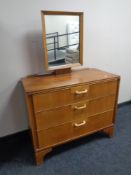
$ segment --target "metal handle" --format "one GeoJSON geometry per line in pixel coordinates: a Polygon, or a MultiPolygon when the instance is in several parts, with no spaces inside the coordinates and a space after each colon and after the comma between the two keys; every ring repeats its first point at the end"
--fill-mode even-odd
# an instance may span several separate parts
{"type": "Polygon", "coordinates": [[[86,123],[85,119],[82,123],[75,123],[74,125],[75,127],[79,127],[85,125],[86,123]]]}
{"type": "Polygon", "coordinates": [[[86,104],[84,104],[84,105],[79,107],[77,106],[74,107],[74,109],[79,110],[85,109],[86,108],[86,104]]]}
{"type": "Polygon", "coordinates": [[[82,91],[80,91],[76,90],[75,93],[76,94],[78,95],[87,93],[89,91],[86,89],[82,91]]]}

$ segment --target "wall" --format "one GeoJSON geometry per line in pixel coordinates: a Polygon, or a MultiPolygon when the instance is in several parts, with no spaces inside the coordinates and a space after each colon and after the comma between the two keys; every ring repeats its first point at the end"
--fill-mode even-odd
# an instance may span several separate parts
{"type": "Polygon", "coordinates": [[[131,0],[81,0],[41,0],[37,1],[27,0],[11,0],[13,1],[5,0],[0,0],[0,137],[27,129],[28,125],[27,118],[27,113],[24,100],[22,87],[21,86],[20,79],[28,74],[39,73],[43,71],[42,60],[42,51],[41,28],[41,21],[40,10],[52,10],[75,11],[83,11],[85,16],[84,21],[84,66],[95,67],[116,73],[121,75],[121,84],[119,102],[123,102],[131,99],[131,83],[129,82],[131,73],[130,64],[131,66],[131,9],[130,11],[131,4],[131,0]]]}

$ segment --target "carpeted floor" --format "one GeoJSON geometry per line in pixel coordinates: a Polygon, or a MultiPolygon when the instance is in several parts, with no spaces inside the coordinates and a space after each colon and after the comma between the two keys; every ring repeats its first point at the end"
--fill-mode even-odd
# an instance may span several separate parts
{"type": "Polygon", "coordinates": [[[34,165],[34,160],[31,143],[29,138],[23,139],[17,143],[16,142],[8,143],[4,148],[0,147],[0,175],[81,175],[131,175],[131,104],[120,107],[117,114],[116,128],[116,132],[114,138],[109,138],[102,134],[96,134],[89,136],[85,137],[81,139],[56,148],[45,158],[45,163],[38,167],[34,165]]]}

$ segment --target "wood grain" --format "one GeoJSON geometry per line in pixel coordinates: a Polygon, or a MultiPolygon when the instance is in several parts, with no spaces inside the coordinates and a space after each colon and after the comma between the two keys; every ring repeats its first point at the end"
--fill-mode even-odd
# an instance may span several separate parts
{"type": "Polygon", "coordinates": [[[87,133],[91,132],[102,129],[102,128],[110,126],[112,124],[113,116],[113,111],[109,111],[111,112],[108,112],[93,116],[89,118],[83,117],[83,119],[79,119],[72,122],[67,123],[59,126],[55,127],[40,131],[38,133],[39,147],[45,147],[45,148],[59,144],[64,141],[68,140],[72,140],[76,137],[78,137],[82,135],[89,134],[87,133]],[[85,120],[86,122],[87,123],[83,126],[77,127],[74,126],[75,123],[80,123],[85,120]]]}
{"type": "Polygon", "coordinates": [[[75,120],[82,118],[84,117],[82,116],[88,117],[111,110],[114,108],[115,102],[115,97],[113,94],[112,96],[108,96],[94,100],[88,101],[84,101],[77,103],[76,103],[62,107],[57,108],[50,110],[43,111],[36,114],[36,119],[37,131],[57,126],[75,120]],[[86,104],[86,108],[85,109],[77,110],[75,109],[76,105],[78,107],[80,107],[86,104]]]}
{"type": "Polygon", "coordinates": [[[91,84],[93,85],[85,84],[80,86],[76,86],[65,89],[63,89],[55,91],[51,91],[47,93],[41,93],[33,96],[33,98],[34,108],[35,112],[39,112],[45,110],[54,108],[69,104],[70,104],[84,100],[96,98],[108,95],[115,94],[116,92],[117,86],[117,82],[115,81],[111,81],[107,82],[101,83],[91,84]],[[87,90],[87,92],[83,94],[76,94],[76,92],[82,92],[84,91],[87,90]]]}
{"type": "Polygon", "coordinates": [[[76,66],[84,64],[83,63],[83,12],[75,12],[59,11],[41,11],[42,28],[43,35],[43,39],[44,53],[44,66],[46,70],[54,70],[61,69],[61,71],[63,67],[63,69],[76,66]],[[79,63],[69,64],[62,65],[58,66],[54,66],[50,67],[52,66],[49,67],[48,60],[48,54],[46,40],[46,31],[45,16],[47,15],[63,15],[67,16],[65,15],[72,16],[79,16],[79,26],[80,26],[79,30],[80,32],[79,36],[80,42],[79,40],[80,46],[80,54],[79,54],[80,56],[79,63]]]}
{"type": "Polygon", "coordinates": [[[32,76],[22,79],[22,81],[25,93],[29,116],[29,122],[33,140],[33,144],[36,158],[37,165],[42,163],[45,156],[53,147],[70,141],[90,134],[101,130],[111,136],[113,135],[116,116],[119,87],[120,77],[106,72],[95,69],[83,69],[85,70],[75,71],[68,74],[58,75],[32,76]]]}
{"type": "Polygon", "coordinates": [[[96,69],[92,68],[87,68],[89,69],[86,69],[78,71],[74,71],[71,73],[63,75],[53,75],[41,76],[37,76],[35,75],[34,77],[32,76],[25,78],[22,79],[23,86],[26,93],[40,93],[41,91],[46,92],[56,89],[66,88],[70,86],[73,86],[88,83],[92,83],[113,80],[114,78],[115,82],[119,77],[119,76],[96,69]]]}

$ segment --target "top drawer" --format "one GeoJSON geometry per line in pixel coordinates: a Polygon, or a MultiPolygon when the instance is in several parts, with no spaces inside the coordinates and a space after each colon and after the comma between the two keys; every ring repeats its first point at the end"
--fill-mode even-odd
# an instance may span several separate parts
{"type": "Polygon", "coordinates": [[[35,112],[39,112],[45,110],[53,108],[58,107],[76,102],[78,102],[84,100],[95,98],[112,94],[115,94],[117,89],[117,81],[110,81],[108,82],[99,82],[95,84],[89,84],[91,85],[86,84],[78,86],[74,86],[66,89],[62,89],[54,91],[50,91],[50,92],[33,95],[33,100],[34,108],[35,112]]]}
{"type": "Polygon", "coordinates": [[[115,80],[113,81],[105,82],[101,82],[94,84],[90,85],[89,98],[96,98],[109,95],[116,94],[117,90],[117,82],[118,84],[117,79],[115,82],[115,80]]]}

